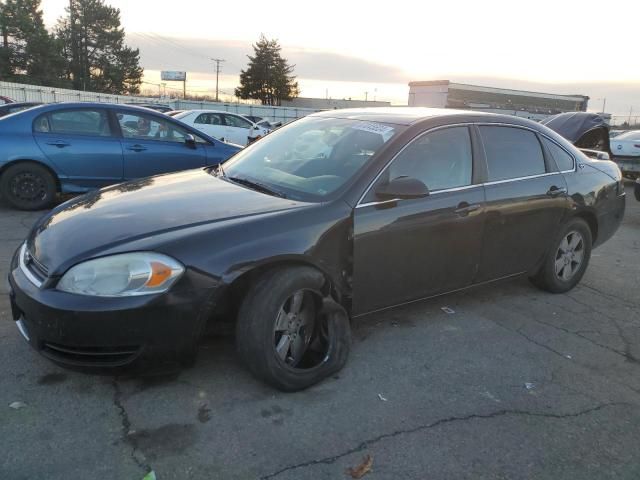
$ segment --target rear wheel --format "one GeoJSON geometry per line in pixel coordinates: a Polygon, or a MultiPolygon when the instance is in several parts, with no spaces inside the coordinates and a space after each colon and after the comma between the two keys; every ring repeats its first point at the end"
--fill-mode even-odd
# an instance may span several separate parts
{"type": "Polygon", "coordinates": [[[56,193],[56,182],[54,176],[43,166],[33,163],[19,163],[11,166],[4,172],[0,180],[0,189],[6,201],[14,207],[23,210],[39,210],[48,207],[54,200],[56,193]]]}
{"type": "Polygon", "coordinates": [[[565,227],[557,238],[552,249],[547,256],[540,270],[531,280],[538,287],[553,293],[561,293],[571,290],[582,278],[590,260],[592,241],[591,230],[585,221],[579,218],[573,218],[565,227]]]}
{"type": "Polygon", "coordinates": [[[321,291],[324,281],[323,274],[309,267],[292,267],[277,269],[266,273],[253,285],[240,308],[236,333],[236,342],[239,355],[252,373],[262,380],[284,391],[297,391],[308,387],[341,369],[346,361],[350,345],[350,329],[348,317],[344,309],[330,299],[323,297],[321,291]]]}

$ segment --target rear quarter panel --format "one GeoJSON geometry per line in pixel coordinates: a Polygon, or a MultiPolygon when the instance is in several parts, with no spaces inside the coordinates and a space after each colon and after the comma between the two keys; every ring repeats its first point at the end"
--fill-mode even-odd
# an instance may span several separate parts
{"type": "Polygon", "coordinates": [[[574,215],[590,216],[596,220],[597,230],[594,247],[600,245],[610,238],[618,228],[624,215],[625,207],[625,198],[624,189],[620,190],[620,182],[622,178],[619,169],[613,162],[586,160],[586,157],[578,159],[576,172],[565,174],[571,202],[571,208],[574,215]]]}

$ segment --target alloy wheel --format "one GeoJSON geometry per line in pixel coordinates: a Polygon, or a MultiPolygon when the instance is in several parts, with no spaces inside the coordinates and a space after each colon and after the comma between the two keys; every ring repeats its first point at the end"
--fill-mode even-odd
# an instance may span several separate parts
{"type": "Polygon", "coordinates": [[[579,271],[584,259],[584,240],[582,235],[576,231],[571,231],[565,235],[558,248],[555,258],[555,273],[558,278],[563,281],[569,281],[579,271]]]}
{"type": "Polygon", "coordinates": [[[315,331],[317,311],[313,292],[306,290],[299,290],[285,300],[278,313],[274,328],[274,347],[276,354],[281,361],[293,368],[299,367],[311,343],[315,331]]]}

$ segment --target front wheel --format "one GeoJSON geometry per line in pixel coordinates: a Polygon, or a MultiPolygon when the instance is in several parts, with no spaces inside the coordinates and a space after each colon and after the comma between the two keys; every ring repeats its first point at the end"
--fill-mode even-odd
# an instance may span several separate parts
{"type": "Polygon", "coordinates": [[[321,293],[324,282],[323,274],[312,268],[303,266],[275,269],[264,274],[250,289],[239,311],[236,333],[236,342],[238,353],[251,372],[260,379],[284,391],[296,391],[309,387],[341,369],[346,362],[350,345],[350,328],[348,316],[342,307],[321,293]]]}
{"type": "Polygon", "coordinates": [[[590,259],[592,244],[592,235],[588,224],[580,218],[574,218],[564,227],[556,239],[553,246],[536,276],[531,277],[531,281],[540,288],[553,293],[564,293],[574,288],[584,275],[590,259]]]}
{"type": "Polygon", "coordinates": [[[10,166],[2,175],[0,182],[0,190],[9,204],[18,209],[25,210],[40,210],[49,206],[55,198],[56,192],[56,181],[52,174],[44,167],[35,163],[25,162],[10,166]]]}

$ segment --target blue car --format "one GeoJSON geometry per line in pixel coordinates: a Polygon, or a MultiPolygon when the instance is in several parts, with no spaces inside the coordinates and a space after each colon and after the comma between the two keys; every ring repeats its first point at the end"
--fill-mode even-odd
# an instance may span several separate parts
{"type": "Polygon", "coordinates": [[[222,142],[170,117],[139,107],[94,103],[60,103],[40,106],[4,117],[0,121],[0,193],[14,207],[25,210],[38,210],[50,205],[58,193],[80,193],[117,183],[158,174],[220,164],[242,148],[222,142]]]}

